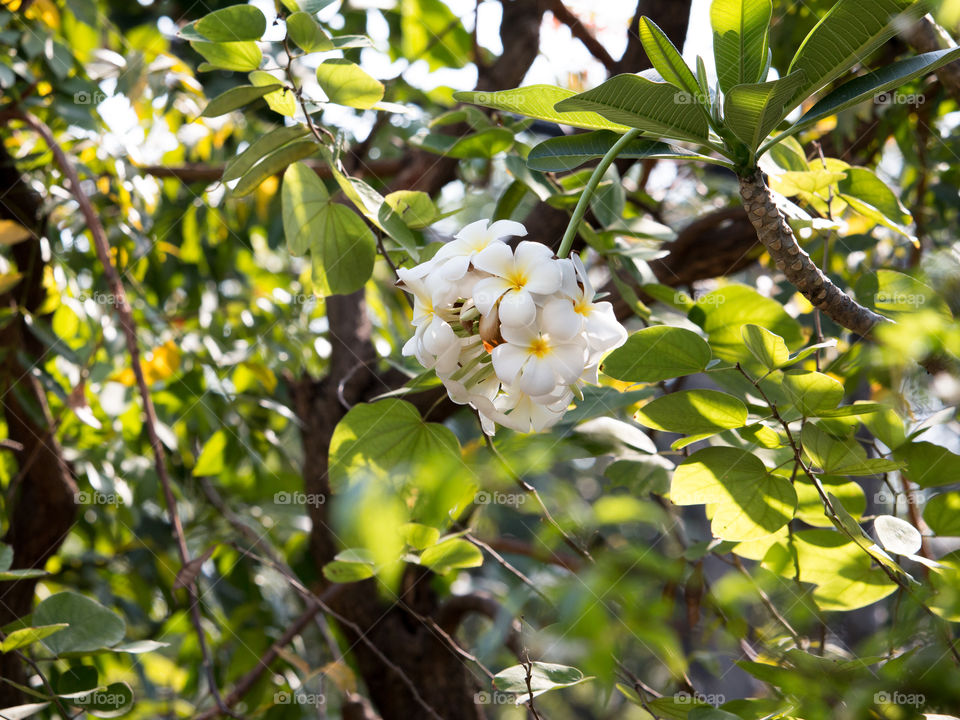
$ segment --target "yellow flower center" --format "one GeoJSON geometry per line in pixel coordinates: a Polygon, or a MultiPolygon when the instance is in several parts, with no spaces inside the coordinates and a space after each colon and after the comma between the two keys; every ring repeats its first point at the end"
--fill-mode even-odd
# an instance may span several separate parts
{"type": "Polygon", "coordinates": [[[574,303],[574,309],[576,313],[580,314],[585,317],[590,314],[590,303],[585,300],[587,299],[583,298],[579,301],[574,303]]]}
{"type": "Polygon", "coordinates": [[[513,285],[512,289],[518,291],[523,290],[528,280],[526,274],[520,271],[515,271],[506,276],[507,281],[513,285]]]}
{"type": "Polygon", "coordinates": [[[531,354],[539,358],[542,358],[550,353],[551,348],[548,342],[543,337],[539,337],[531,343],[529,350],[531,354]]]}

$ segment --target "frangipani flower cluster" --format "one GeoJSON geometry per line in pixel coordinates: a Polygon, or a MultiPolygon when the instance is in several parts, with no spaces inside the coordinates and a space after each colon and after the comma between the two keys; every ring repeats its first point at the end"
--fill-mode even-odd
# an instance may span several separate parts
{"type": "Polygon", "coordinates": [[[497,424],[522,432],[541,431],[557,423],[585,383],[596,383],[601,356],[624,343],[627,335],[608,302],[594,302],[595,294],[580,258],[558,259],[546,245],[522,240],[514,249],[504,240],[528,234],[519,222],[481,220],[467,225],[429,260],[412,268],[399,270],[399,286],[414,296],[414,335],[403,347],[404,356],[415,356],[425,368],[435,370],[455,403],[472,405],[478,412],[485,432],[492,435],[497,424]]]}

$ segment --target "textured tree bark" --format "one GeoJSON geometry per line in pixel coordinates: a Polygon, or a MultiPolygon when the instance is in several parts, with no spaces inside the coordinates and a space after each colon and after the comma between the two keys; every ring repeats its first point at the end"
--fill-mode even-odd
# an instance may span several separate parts
{"type": "Polygon", "coordinates": [[[740,177],[740,193],[749,219],[774,262],[792,284],[815,306],[840,325],[860,335],[867,335],[878,323],[891,322],[886,318],[860,305],[840,290],[812,261],[807,253],[801,249],[787,221],[776,205],[761,172],[758,168],[753,174],[740,177]]]}
{"type": "MultiPolygon", "coordinates": [[[[46,350],[28,330],[22,315],[18,314],[0,330],[0,348],[7,350],[0,371],[0,395],[9,438],[20,447],[13,450],[17,463],[15,502],[10,505],[9,526],[2,540],[14,548],[13,568],[39,568],[55,553],[69,532],[74,520],[76,486],[58,444],[44,393],[19,356],[40,359],[46,350]]],[[[42,304],[46,292],[43,286],[44,265],[38,236],[42,233],[41,199],[24,181],[0,142],[0,217],[14,220],[33,232],[33,237],[12,247],[12,255],[23,278],[19,284],[0,298],[2,307],[22,307],[32,312],[42,304]]],[[[0,583],[0,626],[31,612],[36,579],[0,583]]],[[[0,676],[23,684],[26,670],[13,652],[0,656],[0,676]]],[[[27,702],[21,692],[6,683],[0,683],[0,708],[27,702]]]]}

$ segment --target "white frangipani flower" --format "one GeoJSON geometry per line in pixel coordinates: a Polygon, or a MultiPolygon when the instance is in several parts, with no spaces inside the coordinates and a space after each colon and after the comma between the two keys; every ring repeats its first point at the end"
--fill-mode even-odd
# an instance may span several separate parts
{"type": "Polygon", "coordinates": [[[584,332],[590,351],[598,353],[605,353],[623,344],[627,337],[626,331],[616,318],[612,304],[606,301],[593,302],[595,294],[580,257],[574,256],[570,262],[575,275],[565,269],[562,293],[567,297],[554,297],[543,306],[542,327],[555,338],[571,337],[584,332]]]}
{"type": "Polygon", "coordinates": [[[480,279],[474,287],[474,300],[481,314],[486,315],[499,303],[499,318],[504,325],[528,325],[536,320],[537,304],[536,295],[548,295],[559,290],[562,282],[561,270],[550,249],[538,243],[523,241],[514,252],[505,244],[492,244],[474,257],[473,265],[480,270],[490,273],[492,277],[480,279]]]}
{"type": "Polygon", "coordinates": [[[514,251],[502,238],[527,235],[524,227],[515,221],[481,221],[465,226],[452,241],[443,246],[431,260],[398,271],[399,286],[414,295],[413,324],[417,330],[403,348],[404,356],[415,356],[423,366],[436,372],[454,403],[469,405],[478,412],[484,432],[493,435],[496,423],[520,432],[537,432],[557,424],[582,386],[598,382],[598,365],[603,354],[624,342],[627,334],[614,317],[610,303],[593,303],[595,294],[579,258],[557,259],[548,247],[525,240],[514,251]]]}

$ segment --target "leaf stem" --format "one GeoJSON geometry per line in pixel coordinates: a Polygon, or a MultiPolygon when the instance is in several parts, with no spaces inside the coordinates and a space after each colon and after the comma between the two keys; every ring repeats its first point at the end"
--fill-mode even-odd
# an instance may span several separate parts
{"type": "Polygon", "coordinates": [[[622,136],[605,154],[595,169],[581,195],[560,245],[557,256],[562,258],[568,255],[592,197],[603,176],[616,157],[625,146],[639,135],[641,131],[637,129],[631,129],[622,136]]]}

